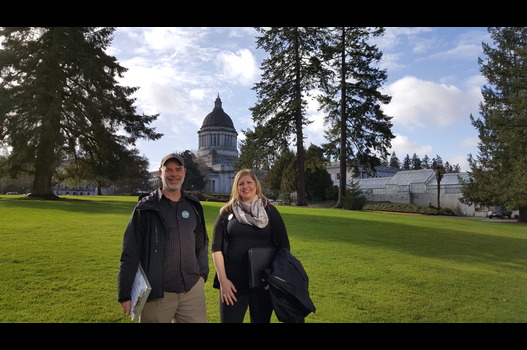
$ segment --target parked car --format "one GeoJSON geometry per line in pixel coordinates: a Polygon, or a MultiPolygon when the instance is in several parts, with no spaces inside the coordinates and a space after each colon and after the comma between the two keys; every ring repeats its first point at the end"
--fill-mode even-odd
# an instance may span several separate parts
{"type": "Polygon", "coordinates": [[[502,219],[502,218],[507,217],[510,219],[512,219],[512,211],[499,207],[495,207],[488,211],[488,215],[487,213],[488,218],[492,218],[494,217],[502,219]]]}
{"type": "Polygon", "coordinates": [[[19,195],[19,192],[7,192],[6,195],[19,195]]]}

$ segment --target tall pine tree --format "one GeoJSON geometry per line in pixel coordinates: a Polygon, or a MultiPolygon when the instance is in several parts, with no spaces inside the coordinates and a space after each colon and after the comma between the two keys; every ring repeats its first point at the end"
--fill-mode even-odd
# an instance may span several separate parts
{"type": "Polygon", "coordinates": [[[0,51],[0,140],[13,148],[8,158],[8,166],[13,176],[22,171],[34,170],[33,196],[52,199],[56,198],[52,191],[52,180],[55,170],[65,159],[111,153],[109,147],[123,148],[133,144],[140,138],[155,140],[163,136],[148,126],[158,115],[137,115],[131,96],[138,88],[118,86],[116,76],[121,77],[126,70],[115,58],[106,54],[105,49],[110,45],[114,28],[76,27],[19,27],[0,29],[2,47],[0,51]]]}
{"type": "Polygon", "coordinates": [[[463,182],[463,202],[487,205],[500,205],[519,210],[520,221],[527,222],[527,31],[527,27],[490,27],[489,32],[495,45],[483,44],[483,51],[487,59],[478,58],[480,69],[488,82],[482,89],[483,101],[480,105],[480,118],[469,117],[479,133],[479,155],[475,158],[469,154],[470,180],[463,182]]]}
{"type": "Polygon", "coordinates": [[[265,149],[269,146],[271,138],[275,140],[272,144],[279,147],[287,147],[288,141],[292,138],[296,145],[296,155],[297,159],[296,176],[297,205],[302,206],[307,205],[305,182],[305,153],[303,128],[310,123],[306,115],[307,100],[310,90],[316,87],[318,70],[320,66],[319,53],[321,28],[301,27],[273,27],[269,29],[256,28],[262,35],[256,38],[257,47],[265,50],[270,55],[262,63],[262,80],[255,84],[254,89],[257,93],[258,100],[255,106],[251,108],[253,120],[256,124],[252,140],[265,149]],[[262,131],[257,129],[266,129],[262,131]]]}
{"type": "Polygon", "coordinates": [[[377,65],[382,57],[382,52],[374,45],[369,40],[384,34],[384,28],[350,27],[338,27],[325,30],[327,35],[323,49],[325,59],[329,66],[329,70],[319,70],[324,93],[320,95],[319,99],[322,109],[327,113],[326,120],[330,127],[326,132],[326,137],[329,142],[322,146],[340,162],[340,172],[339,193],[337,207],[342,207],[347,185],[346,173],[348,168],[357,170],[360,166],[371,174],[375,174],[375,167],[381,164],[381,160],[387,158],[393,137],[391,118],[383,113],[380,105],[390,103],[391,97],[381,93],[380,89],[387,79],[386,70],[379,69],[377,65]],[[336,74],[336,79],[333,79],[332,71],[336,74]]]}

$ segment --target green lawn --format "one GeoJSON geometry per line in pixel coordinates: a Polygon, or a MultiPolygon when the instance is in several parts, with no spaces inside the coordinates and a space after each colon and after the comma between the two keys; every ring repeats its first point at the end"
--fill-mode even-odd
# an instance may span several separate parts
{"type": "MultiPolygon", "coordinates": [[[[467,220],[445,217],[349,211],[332,209],[278,206],[288,228],[292,252],[303,264],[310,278],[310,295],[318,311],[305,319],[309,323],[527,323],[527,225],[467,220]]],[[[129,317],[123,315],[117,302],[116,283],[123,232],[135,203],[136,197],[99,196],[71,197],[71,201],[43,201],[26,199],[22,196],[0,196],[0,323],[130,323],[129,317]]],[[[214,269],[211,258],[211,273],[206,284],[209,322],[218,323],[218,291],[212,288],[214,269]]],[[[215,218],[222,203],[203,202],[210,237],[215,218]]]]}

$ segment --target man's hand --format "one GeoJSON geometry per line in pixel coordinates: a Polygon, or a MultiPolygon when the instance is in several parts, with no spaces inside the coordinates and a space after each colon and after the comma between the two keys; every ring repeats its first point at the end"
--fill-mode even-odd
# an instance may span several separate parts
{"type": "Polygon", "coordinates": [[[127,314],[125,315],[130,315],[131,309],[131,300],[129,300],[121,303],[123,313],[127,314]]]}

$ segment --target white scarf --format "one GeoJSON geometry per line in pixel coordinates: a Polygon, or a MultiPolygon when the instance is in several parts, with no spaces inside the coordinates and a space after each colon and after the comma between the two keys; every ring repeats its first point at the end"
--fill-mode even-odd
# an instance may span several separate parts
{"type": "Polygon", "coordinates": [[[267,226],[268,222],[268,217],[264,207],[262,199],[257,196],[249,203],[245,203],[238,200],[234,202],[233,206],[233,210],[234,214],[239,222],[244,224],[251,225],[261,228],[267,226]]]}

